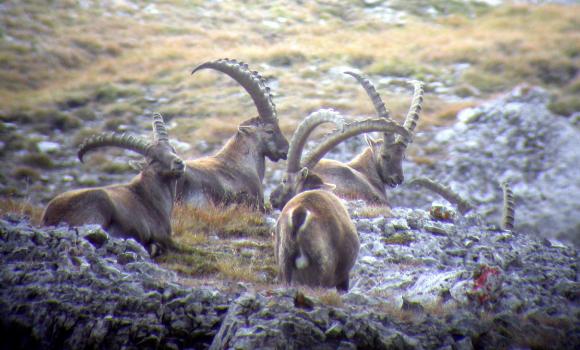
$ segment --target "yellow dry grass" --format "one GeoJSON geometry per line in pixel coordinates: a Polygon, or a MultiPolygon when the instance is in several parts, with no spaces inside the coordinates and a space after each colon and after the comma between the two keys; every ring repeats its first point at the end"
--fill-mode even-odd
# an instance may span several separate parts
{"type": "Polygon", "coordinates": [[[10,214],[14,214],[20,216],[24,216],[29,218],[31,223],[38,225],[40,224],[43,208],[32,204],[28,201],[24,200],[20,200],[9,198],[2,198],[0,201],[0,216],[4,216],[10,214]]]}

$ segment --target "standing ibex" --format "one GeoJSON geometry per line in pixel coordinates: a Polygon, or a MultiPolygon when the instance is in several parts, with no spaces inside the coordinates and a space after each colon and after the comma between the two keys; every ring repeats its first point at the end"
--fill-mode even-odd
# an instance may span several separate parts
{"type": "MultiPolygon", "coordinates": [[[[301,130],[303,125],[307,125],[312,128],[321,123],[308,122],[308,119],[319,114],[336,113],[323,110],[310,116],[299,126],[292,139],[289,154],[286,173],[281,184],[275,188],[270,197],[271,204],[274,208],[281,209],[298,191],[295,187],[295,181],[301,168],[300,161],[306,138],[312,130],[301,130]]],[[[335,146],[340,142],[352,137],[362,134],[372,132],[381,132],[400,135],[403,138],[408,138],[410,133],[407,129],[392,120],[378,119],[368,119],[345,124],[341,124],[339,129],[329,134],[326,138],[321,141],[321,145],[331,145],[335,146]]],[[[368,198],[373,198],[375,191],[364,177],[360,176],[350,169],[346,168],[341,168],[338,170],[344,170],[344,175],[353,174],[357,176],[349,182],[345,182],[340,185],[343,188],[342,193],[346,191],[352,191],[358,194],[359,197],[368,198]]],[[[310,163],[304,162],[301,164],[306,164],[305,168],[310,169],[318,175],[317,168],[315,168],[316,162],[310,163]]],[[[332,183],[328,179],[333,176],[320,176],[324,182],[332,183]]],[[[302,184],[308,189],[308,180],[302,184]]],[[[335,177],[339,180],[343,180],[346,176],[341,177],[335,177]]]]}
{"type": "Polygon", "coordinates": [[[82,144],[77,154],[81,162],[86,153],[101,147],[112,146],[128,149],[144,156],[146,161],[142,166],[141,172],[130,183],[102,187],[74,190],[60,194],[49,202],[42,216],[42,225],[56,225],[62,222],[72,226],[91,224],[97,224],[114,236],[133,238],[142,244],[154,255],[158,248],[166,249],[172,247],[170,218],[175,197],[176,180],[184,174],[185,164],[176,154],[169,142],[167,131],[161,115],[156,114],[153,121],[154,141],[149,142],[139,137],[113,133],[98,135],[89,138],[82,144]]]}
{"type": "Polygon", "coordinates": [[[242,203],[261,209],[264,207],[263,188],[262,182],[265,170],[265,156],[275,162],[281,159],[286,159],[288,148],[288,142],[279,128],[275,105],[272,101],[272,97],[262,77],[256,72],[250,71],[245,63],[233,60],[222,59],[216,61],[204,63],[193,70],[192,74],[200,70],[208,68],[216,70],[228,75],[238,82],[251,96],[257,108],[259,116],[245,121],[239,125],[237,133],[231,138],[227,142],[217,154],[199,159],[186,161],[187,169],[185,174],[179,182],[177,191],[179,200],[199,207],[215,204],[242,203]]]}
{"type": "MultiPolygon", "coordinates": [[[[365,137],[369,147],[347,164],[335,160],[321,159],[326,153],[350,136],[340,131],[330,135],[311,152],[305,159],[302,166],[312,169],[326,181],[337,185],[335,193],[344,198],[353,199],[361,199],[371,204],[389,205],[384,185],[395,187],[404,181],[402,163],[408,143],[412,140],[412,135],[417,123],[422,106],[423,94],[423,83],[413,80],[414,92],[412,103],[403,125],[409,135],[397,135],[389,131],[384,132],[383,140],[374,140],[369,137],[365,137]]],[[[393,121],[382,100],[369,80],[351,72],[345,72],[353,76],[361,83],[371,100],[380,118],[389,121],[393,121]]]]}
{"type": "Polygon", "coordinates": [[[319,176],[305,168],[299,169],[301,155],[307,138],[318,125],[327,122],[334,122],[338,127],[338,132],[351,135],[378,130],[399,133],[408,137],[408,132],[402,127],[391,121],[381,120],[370,120],[344,125],[344,120],[335,112],[328,110],[321,110],[308,116],[298,127],[291,142],[286,173],[282,182],[271,194],[271,203],[276,208],[283,208],[276,226],[275,255],[278,263],[280,280],[289,283],[305,284],[310,286],[335,287],[343,292],[349,289],[349,274],[358,254],[359,244],[357,232],[345,208],[338,197],[329,191],[334,189],[334,185],[325,183],[319,176]]]}
{"type": "Polygon", "coordinates": [[[283,209],[277,222],[276,229],[275,254],[279,269],[279,280],[290,285],[294,283],[317,287],[335,287],[341,291],[347,291],[349,287],[349,274],[356,260],[360,245],[356,229],[346,209],[342,204],[339,198],[332,193],[323,189],[328,184],[323,184],[320,178],[313,174],[309,174],[305,167],[301,173],[302,182],[308,178],[314,188],[301,193],[290,200],[283,209]],[[313,186],[312,182],[319,182],[320,190],[313,186]]]}

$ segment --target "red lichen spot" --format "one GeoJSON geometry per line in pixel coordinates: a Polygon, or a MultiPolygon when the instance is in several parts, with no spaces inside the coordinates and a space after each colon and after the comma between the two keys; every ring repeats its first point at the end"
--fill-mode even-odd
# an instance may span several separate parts
{"type": "Polygon", "coordinates": [[[474,275],[474,282],[472,292],[471,294],[482,304],[490,300],[501,285],[501,271],[497,268],[484,265],[480,267],[478,271],[474,275]]]}

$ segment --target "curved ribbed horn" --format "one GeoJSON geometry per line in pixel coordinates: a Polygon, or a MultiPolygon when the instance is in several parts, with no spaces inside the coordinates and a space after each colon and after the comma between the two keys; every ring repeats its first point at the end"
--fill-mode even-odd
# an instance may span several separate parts
{"type": "MultiPolygon", "coordinates": [[[[354,77],[362,86],[371,100],[379,117],[383,118],[387,120],[392,120],[390,113],[384,104],[380,96],[373,85],[368,78],[366,78],[356,73],[350,72],[345,72],[345,74],[348,74],[354,77]]],[[[389,146],[396,140],[394,135],[391,133],[383,133],[383,143],[381,149],[381,153],[386,153],[390,152],[389,146]]]]}
{"type": "Polygon", "coordinates": [[[324,123],[334,123],[339,131],[341,131],[345,123],[344,118],[336,111],[329,109],[322,109],[308,115],[299,125],[294,133],[289,146],[287,166],[287,172],[290,173],[296,172],[301,169],[300,165],[300,161],[306,141],[309,136],[316,127],[324,123]]]}
{"type": "Polygon", "coordinates": [[[80,161],[83,162],[83,156],[88,152],[101,147],[113,146],[131,150],[146,157],[148,148],[151,145],[143,138],[125,134],[107,133],[103,134],[95,135],[90,137],[82,143],[77,154],[80,161]]]}
{"type": "Polygon", "coordinates": [[[372,132],[395,133],[401,135],[402,138],[409,138],[409,132],[402,126],[392,120],[378,119],[367,119],[369,120],[358,121],[347,124],[344,126],[343,131],[336,131],[328,134],[318,146],[308,154],[302,163],[302,167],[312,168],[317,164],[319,160],[323,158],[325,154],[337,145],[347,139],[364,133],[372,132]]]}
{"type": "Polygon", "coordinates": [[[196,67],[191,74],[203,69],[213,69],[219,71],[228,75],[241,85],[249,94],[255,103],[259,116],[264,120],[270,122],[277,122],[277,118],[276,107],[272,100],[270,89],[266,86],[265,81],[259,73],[255,71],[250,71],[247,64],[231,59],[224,58],[214,61],[206,62],[196,67]]]}
{"type": "Polygon", "coordinates": [[[343,73],[353,76],[362,86],[371,100],[377,113],[379,117],[387,119],[392,119],[389,112],[375,88],[368,78],[362,76],[353,72],[347,71],[343,73]]]}
{"type": "Polygon", "coordinates": [[[417,177],[408,182],[411,185],[416,184],[426,188],[440,195],[446,200],[452,204],[457,206],[458,209],[461,214],[465,214],[474,208],[473,205],[463,198],[449,187],[442,185],[427,177],[417,177]]]}
{"type": "Polygon", "coordinates": [[[161,114],[157,113],[155,113],[153,117],[154,140],[158,142],[169,142],[169,139],[165,124],[165,123],[161,114]]]}
{"type": "Polygon", "coordinates": [[[501,228],[504,230],[513,230],[514,226],[515,216],[515,203],[513,193],[509,184],[506,180],[500,184],[503,190],[503,208],[502,223],[501,228]]]}
{"type": "MultiPolygon", "coordinates": [[[[424,83],[418,80],[414,80],[409,82],[414,86],[414,92],[412,101],[411,106],[406,117],[403,125],[409,132],[411,136],[410,142],[412,141],[413,133],[419,119],[419,116],[422,109],[423,96],[424,92],[424,83]]],[[[409,146],[407,140],[397,137],[395,142],[402,143],[405,147],[409,146]]]]}

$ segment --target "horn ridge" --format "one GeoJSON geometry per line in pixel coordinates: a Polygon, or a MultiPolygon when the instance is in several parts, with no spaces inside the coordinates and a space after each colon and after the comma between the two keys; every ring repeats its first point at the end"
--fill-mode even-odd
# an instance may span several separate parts
{"type": "Polygon", "coordinates": [[[510,185],[508,181],[502,181],[501,185],[503,192],[503,206],[502,223],[501,227],[505,230],[513,230],[514,226],[515,216],[515,202],[513,192],[510,185]]]}
{"type": "Polygon", "coordinates": [[[364,133],[372,132],[395,133],[405,139],[409,137],[409,131],[393,120],[387,120],[380,118],[382,119],[370,119],[352,122],[344,125],[343,130],[334,131],[326,135],[323,139],[305,158],[302,164],[303,167],[312,168],[334,147],[347,139],[364,133]]]}
{"type": "Polygon", "coordinates": [[[229,76],[242,86],[251,97],[258,111],[259,117],[268,122],[277,122],[277,116],[276,107],[273,101],[272,95],[269,89],[266,85],[266,81],[258,71],[251,71],[246,63],[232,59],[225,59],[220,59],[203,63],[194,68],[191,74],[194,74],[198,71],[204,69],[212,69],[223,73],[229,76]]]}
{"type": "Polygon", "coordinates": [[[463,198],[449,187],[441,184],[427,177],[418,177],[409,181],[410,185],[416,184],[426,188],[438,194],[452,204],[457,205],[458,210],[463,214],[465,214],[474,208],[473,205],[463,198]]]}
{"type": "Polygon", "coordinates": [[[341,131],[344,126],[345,121],[342,115],[336,111],[331,109],[321,109],[308,115],[298,126],[291,139],[288,153],[287,170],[288,173],[298,172],[301,169],[300,162],[306,141],[315,128],[324,123],[334,123],[338,130],[341,131]]]}
{"type": "Polygon", "coordinates": [[[168,132],[167,131],[165,123],[161,114],[156,112],[153,116],[153,124],[154,136],[154,140],[159,142],[161,141],[165,142],[169,142],[168,132]]]}
{"type": "MultiPolygon", "coordinates": [[[[413,86],[414,90],[412,102],[407,115],[404,122],[403,126],[407,129],[412,136],[414,131],[417,125],[422,109],[423,98],[424,92],[424,82],[417,80],[411,80],[410,82],[413,86]]],[[[395,142],[408,146],[408,142],[404,140],[399,137],[397,137],[395,142]]]]}
{"type": "Polygon", "coordinates": [[[392,119],[390,115],[390,111],[386,107],[380,96],[373,85],[368,78],[354,72],[349,71],[345,71],[344,73],[353,77],[360,83],[371,100],[376,111],[379,117],[387,119],[392,119]]]}
{"type": "Polygon", "coordinates": [[[145,156],[147,155],[147,151],[150,145],[145,139],[127,134],[120,134],[111,132],[109,133],[105,133],[94,135],[86,139],[80,146],[77,155],[80,161],[83,162],[83,158],[86,153],[102,147],[112,146],[130,150],[145,156]]]}

